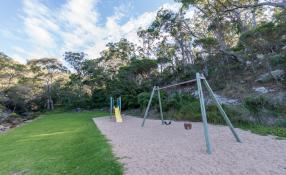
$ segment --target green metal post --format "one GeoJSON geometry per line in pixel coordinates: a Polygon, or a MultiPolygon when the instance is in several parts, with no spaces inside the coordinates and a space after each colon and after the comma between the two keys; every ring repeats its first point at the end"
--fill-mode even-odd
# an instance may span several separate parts
{"type": "Polygon", "coordinates": [[[199,73],[196,73],[197,84],[199,97],[200,103],[201,113],[203,122],[204,130],[205,140],[207,149],[207,153],[210,154],[211,154],[211,144],[209,140],[209,136],[207,120],[205,107],[204,102],[204,98],[202,90],[201,82],[201,78],[199,73]]]}
{"type": "Polygon", "coordinates": [[[159,104],[160,112],[160,113],[162,124],[164,124],[164,120],[163,116],[162,107],[161,100],[159,87],[157,87],[158,97],[159,104]]]}
{"type": "Polygon", "coordinates": [[[156,89],[156,86],[154,86],[149,100],[146,110],[144,114],[144,118],[142,123],[141,126],[144,127],[145,121],[147,117],[149,110],[152,100],[154,93],[156,89]]]}
{"type": "Polygon", "coordinates": [[[110,96],[110,120],[112,118],[113,110],[113,97],[110,96]]]}
{"type": "Polygon", "coordinates": [[[119,105],[118,105],[121,113],[121,107],[122,109],[121,104],[122,106],[121,101],[121,95],[119,98],[119,105]]]}
{"type": "Polygon", "coordinates": [[[203,81],[206,87],[213,99],[216,104],[216,106],[217,106],[225,121],[229,127],[231,131],[235,138],[236,138],[237,142],[241,142],[241,140],[235,130],[232,124],[227,115],[223,109],[219,102],[215,96],[214,93],[208,83],[204,77],[203,80],[203,81]]]}

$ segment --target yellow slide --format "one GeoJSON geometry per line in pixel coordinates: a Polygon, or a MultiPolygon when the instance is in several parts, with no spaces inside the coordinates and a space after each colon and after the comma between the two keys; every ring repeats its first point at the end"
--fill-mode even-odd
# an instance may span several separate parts
{"type": "Polygon", "coordinates": [[[115,111],[115,118],[117,123],[122,123],[123,122],[119,108],[120,107],[114,107],[115,111]]]}

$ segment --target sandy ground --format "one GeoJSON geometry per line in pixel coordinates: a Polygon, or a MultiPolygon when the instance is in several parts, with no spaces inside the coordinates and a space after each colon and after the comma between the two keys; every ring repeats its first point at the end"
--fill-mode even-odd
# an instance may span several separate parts
{"type": "Polygon", "coordinates": [[[112,144],[114,153],[124,165],[126,175],[207,175],[221,174],[242,175],[286,175],[286,140],[278,140],[271,136],[261,136],[242,130],[236,129],[241,138],[243,143],[236,142],[228,127],[209,125],[210,137],[213,149],[211,156],[207,154],[204,140],[202,123],[193,123],[193,130],[185,130],[183,126],[183,122],[173,122],[168,126],[163,126],[159,120],[147,120],[143,129],[141,126],[142,118],[128,117],[124,117],[124,123],[116,123],[107,117],[102,117],[93,119],[96,125],[112,144]]]}

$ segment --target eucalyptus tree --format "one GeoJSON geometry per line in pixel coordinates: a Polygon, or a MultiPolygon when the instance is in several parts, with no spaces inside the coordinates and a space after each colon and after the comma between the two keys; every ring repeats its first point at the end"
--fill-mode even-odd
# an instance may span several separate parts
{"type": "MultiPolygon", "coordinates": [[[[257,0],[248,0],[230,1],[218,0],[214,1],[204,0],[177,0],[183,3],[183,7],[187,9],[190,8],[196,12],[195,15],[195,19],[203,19],[205,23],[201,23],[194,27],[189,27],[194,31],[199,27],[205,29],[205,36],[197,36],[199,40],[210,38],[214,38],[217,42],[217,51],[226,56],[226,58],[234,60],[241,63],[245,63],[241,55],[237,53],[232,51],[231,48],[237,45],[240,34],[246,32],[250,30],[257,25],[257,13],[260,13],[260,18],[268,14],[262,13],[260,8],[269,3],[262,3],[257,0]],[[249,16],[250,13],[253,16],[249,16]]],[[[278,1],[272,1],[272,3],[276,3],[278,1]]]]}
{"type": "Polygon", "coordinates": [[[18,81],[25,76],[26,66],[15,61],[13,59],[2,53],[0,53],[0,78],[1,82],[0,83],[1,85],[0,90],[4,90],[10,88],[12,85],[17,84],[18,81]]]}
{"type": "Polygon", "coordinates": [[[162,9],[157,12],[157,15],[155,19],[147,29],[140,29],[137,34],[142,38],[144,42],[148,44],[147,48],[153,48],[148,51],[147,56],[149,57],[156,56],[160,64],[161,72],[163,71],[163,67],[167,65],[172,66],[172,70],[176,72],[176,69],[182,65],[192,63],[194,62],[194,59],[192,51],[192,47],[191,43],[194,35],[191,35],[189,30],[187,30],[188,26],[186,24],[187,19],[185,19],[183,9],[176,13],[170,10],[162,9]]]}
{"type": "Polygon", "coordinates": [[[27,64],[34,73],[39,80],[44,82],[46,87],[46,106],[48,110],[53,110],[54,108],[54,103],[52,97],[52,85],[58,75],[60,75],[65,72],[67,72],[67,68],[59,61],[55,58],[43,58],[39,59],[33,59],[28,61],[27,64]]]}
{"type": "Polygon", "coordinates": [[[136,56],[136,46],[132,43],[130,42],[126,39],[122,39],[118,42],[114,43],[109,43],[106,45],[106,49],[102,51],[100,55],[101,55],[98,59],[98,65],[104,69],[104,71],[108,73],[110,78],[113,78],[117,73],[120,67],[125,66],[129,63],[130,63],[130,60],[136,56]]]}

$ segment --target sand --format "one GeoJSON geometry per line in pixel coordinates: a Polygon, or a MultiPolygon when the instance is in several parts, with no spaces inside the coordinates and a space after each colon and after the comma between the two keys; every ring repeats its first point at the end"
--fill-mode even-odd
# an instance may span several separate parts
{"type": "Polygon", "coordinates": [[[182,122],[173,122],[168,126],[163,126],[159,120],[147,120],[144,128],[140,127],[142,119],[134,117],[124,117],[124,123],[116,123],[107,117],[94,118],[95,124],[110,142],[114,153],[124,165],[126,175],[207,175],[225,174],[238,175],[286,175],[286,140],[278,140],[273,136],[260,136],[240,129],[236,129],[241,138],[244,143],[237,143],[227,126],[209,125],[209,130],[213,151],[211,155],[207,154],[204,140],[202,123],[192,123],[194,127],[190,130],[185,130],[182,122]]]}

